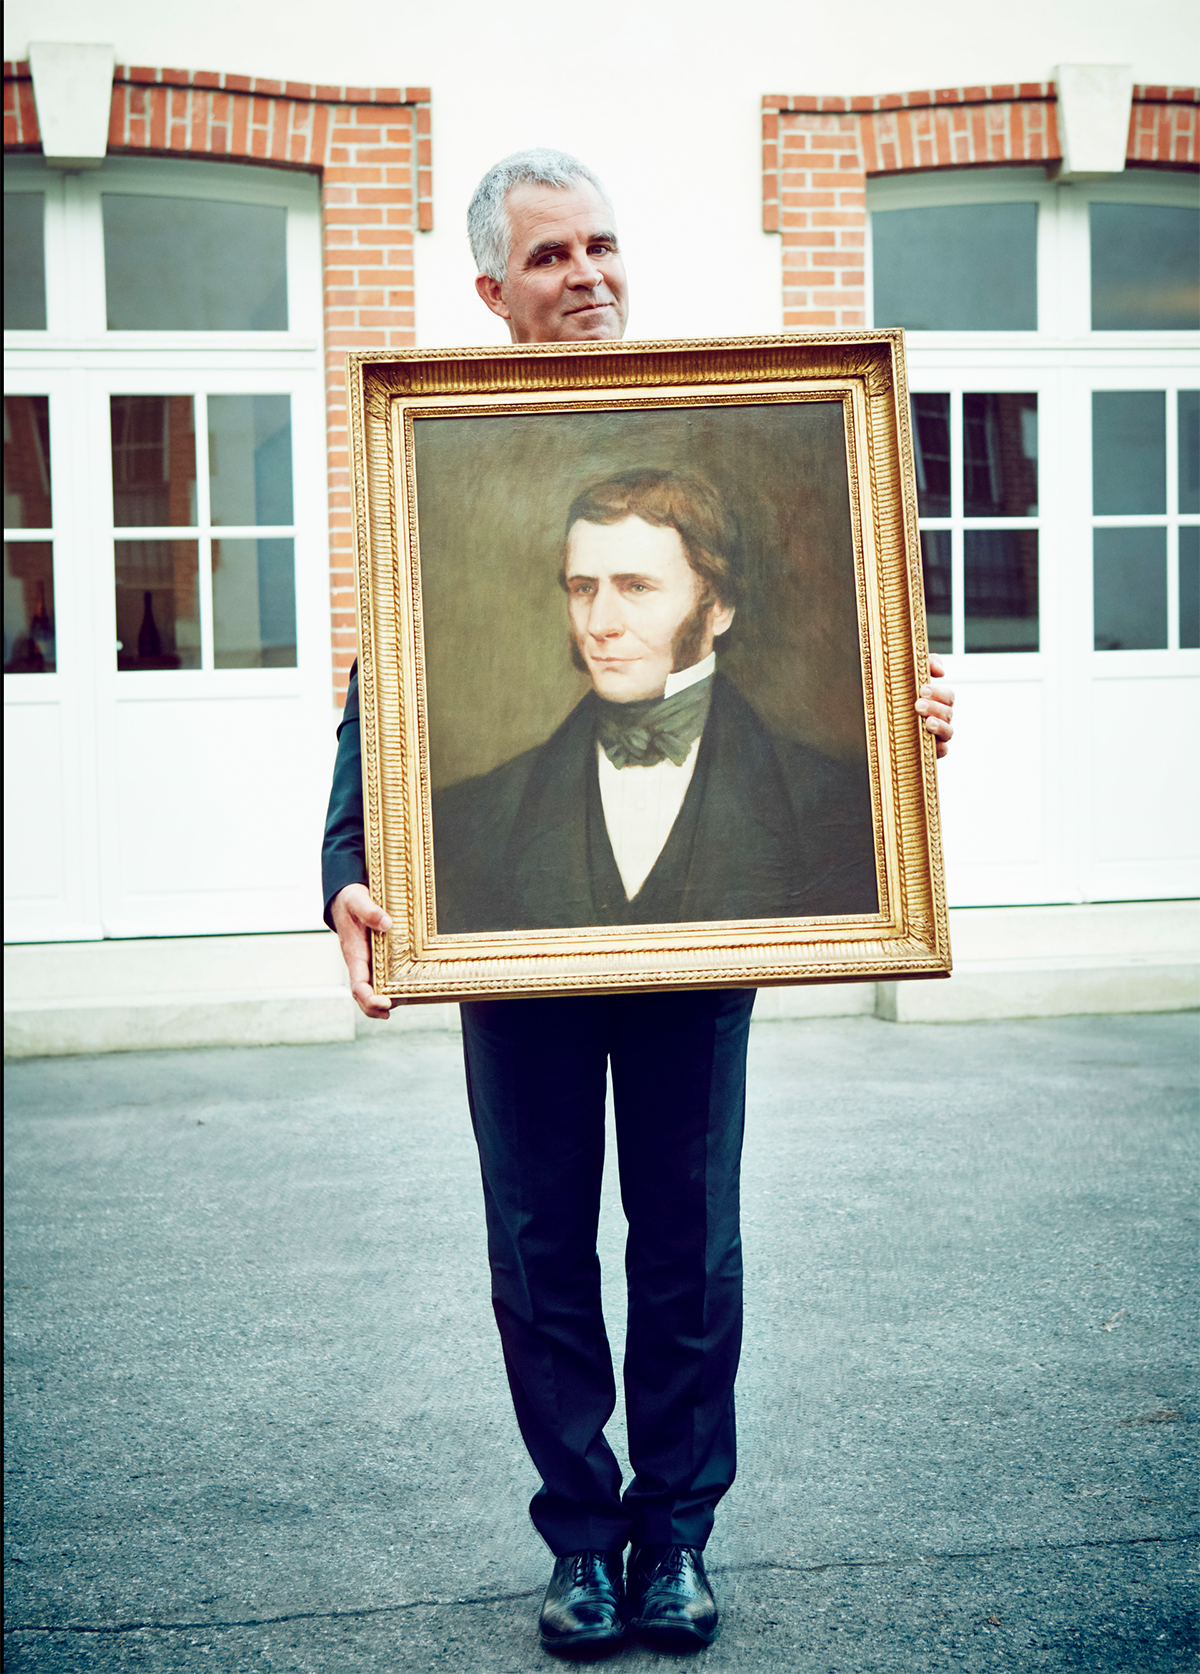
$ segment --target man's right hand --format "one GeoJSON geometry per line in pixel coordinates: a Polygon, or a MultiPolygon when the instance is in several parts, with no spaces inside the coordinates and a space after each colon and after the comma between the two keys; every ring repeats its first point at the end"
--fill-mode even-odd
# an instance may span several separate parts
{"type": "Polygon", "coordinates": [[[376,994],[371,985],[370,948],[369,933],[373,931],[387,932],[391,927],[391,919],[371,898],[365,885],[356,883],[345,886],[334,898],[330,910],[348,972],[352,995],[365,1016],[379,1021],[388,1018],[394,1001],[376,994]]]}

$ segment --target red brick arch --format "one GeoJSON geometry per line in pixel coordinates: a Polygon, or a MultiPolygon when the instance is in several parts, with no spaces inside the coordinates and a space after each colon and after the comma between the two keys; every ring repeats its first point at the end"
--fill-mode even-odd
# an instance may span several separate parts
{"type": "MultiPolygon", "coordinates": [[[[108,144],[108,154],[220,159],[309,171],[320,175],[323,213],[324,330],[330,520],[330,563],[335,691],[343,694],[355,643],[350,471],[343,357],[348,349],[414,345],[413,243],[415,231],[432,229],[430,91],[422,87],[366,88],[287,83],[225,73],[117,66],[114,73],[108,144]]],[[[41,153],[31,71],[27,62],[4,63],[4,152],[41,153]]]]}
{"type": "MultiPolygon", "coordinates": [[[[862,97],[768,95],[763,98],[763,227],[783,237],[784,328],[850,328],[865,325],[866,180],[868,176],[998,165],[1052,165],[1061,158],[1054,82],[968,87],[862,97]]],[[[1126,162],[1133,167],[1196,168],[1200,163],[1200,88],[1134,86],[1126,162]]]]}

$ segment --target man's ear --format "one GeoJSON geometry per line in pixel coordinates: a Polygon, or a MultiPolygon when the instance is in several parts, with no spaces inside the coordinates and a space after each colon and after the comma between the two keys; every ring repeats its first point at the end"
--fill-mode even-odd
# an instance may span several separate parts
{"type": "Polygon", "coordinates": [[[481,274],[476,277],[475,286],[477,293],[491,311],[507,321],[511,318],[510,310],[503,296],[503,287],[501,282],[488,275],[481,274]]]}
{"type": "Polygon", "coordinates": [[[735,613],[734,607],[728,607],[718,601],[711,609],[710,619],[712,632],[714,640],[727,632],[732,623],[735,613]]]}

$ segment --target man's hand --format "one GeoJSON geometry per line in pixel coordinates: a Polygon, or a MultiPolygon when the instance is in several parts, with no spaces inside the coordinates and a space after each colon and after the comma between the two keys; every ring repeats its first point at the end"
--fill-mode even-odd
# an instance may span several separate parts
{"type": "Polygon", "coordinates": [[[360,883],[345,886],[335,897],[331,905],[331,913],[349,976],[352,995],[365,1016],[379,1021],[389,1017],[393,1002],[389,998],[378,996],[371,987],[369,931],[390,931],[391,919],[371,898],[366,887],[360,883]]]}
{"type": "Polygon", "coordinates": [[[942,682],[945,674],[944,664],[936,654],[930,654],[929,661],[931,681],[922,685],[915,709],[927,730],[934,734],[936,741],[936,754],[939,759],[946,755],[953,732],[952,718],[955,698],[953,690],[942,682]]]}

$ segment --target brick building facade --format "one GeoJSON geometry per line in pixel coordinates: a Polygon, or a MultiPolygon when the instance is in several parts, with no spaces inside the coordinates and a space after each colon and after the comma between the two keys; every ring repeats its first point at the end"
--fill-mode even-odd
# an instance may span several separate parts
{"type": "MultiPolygon", "coordinates": [[[[345,355],[351,349],[411,346],[416,343],[413,262],[414,233],[433,228],[430,89],[337,87],[277,81],[225,73],[117,65],[114,77],[108,143],[110,156],[154,156],[252,162],[319,174],[321,184],[327,437],[330,508],[329,547],[335,700],[341,702],[355,649],[350,480],[345,389],[345,355]]],[[[4,65],[4,152],[38,153],[41,145],[29,63],[17,62],[4,65]]]]}
{"type": "MultiPolygon", "coordinates": [[[[767,95],[763,100],[763,227],[783,240],[783,325],[794,329],[846,329],[867,325],[863,266],[867,215],[867,178],[924,171],[1040,164],[1052,176],[1061,159],[1054,82],[966,87],[860,97],[767,95]]],[[[1194,169],[1200,162],[1200,88],[1135,85],[1126,152],[1129,168],[1194,169]]]]}
{"type": "MultiPolygon", "coordinates": [[[[15,739],[12,755],[35,788],[13,828],[43,883],[28,887],[11,932],[17,1051],[334,1037],[353,1033],[353,1009],[324,931],[314,874],[330,741],[356,645],[344,356],[349,351],[475,340],[497,323],[484,317],[462,276],[461,232],[434,234],[416,273],[419,233],[433,232],[431,91],[114,65],[103,177],[45,169],[31,67],[23,59],[4,64],[4,139],[11,191],[45,195],[49,223],[89,241],[87,330],[14,332],[8,356],[65,464],[56,478],[55,581],[79,622],[91,611],[72,673],[60,624],[61,677],[9,674],[15,739]],[[151,750],[151,673],[114,675],[109,612],[114,544],[131,534],[103,510],[110,403],[152,394],[201,418],[235,390],[282,400],[291,391],[297,482],[313,487],[294,526],[298,598],[307,598],[309,632],[294,668],[214,668],[207,656],[163,683],[151,750]],[[294,268],[297,310],[278,343],[112,328],[105,342],[101,201],[104,192],[285,200],[306,241],[294,268]],[[224,835],[240,820],[259,846],[235,869],[224,835]],[[228,768],[229,718],[242,704],[244,756],[228,768]],[[166,857],[169,886],[141,889],[142,862],[166,857]],[[177,1004],[160,999],[174,984],[191,996],[177,1004]],[[137,752],[160,753],[148,778],[137,752]]],[[[1170,693],[1173,718],[1194,698],[1197,651],[1183,634],[1185,544],[1199,518],[1184,502],[1184,411],[1199,382],[1191,333],[1104,335],[1088,315],[1088,189],[1055,185],[1067,149],[1064,101],[1054,79],[961,86],[863,97],[750,93],[743,72],[736,170],[726,170],[724,194],[709,193],[730,152],[717,115],[688,188],[672,196],[684,239],[713,202],[751,211],[720,226],[713,284],[682,295],[670,264],[637,259],[635,297],[659,283],[647,336],[909,324],[909,383],[931,412],[944,415],[946,479],[965,480],[975,406],[988,403],[1004,434],[996,458],[1031,479],[1020,529],[974,517],[960,499],[922,521],[932,547],[946,555],[944,649],[952,654],[969,736],[940,783],[963,980],[866,998],[825,991],[822,1008],[949,1004],[946,1015],[1027,1015],[1030,1009],[1142,1009],[1184,1004],[1195,972],[1172,905],[1187,885],[1194,825],[1167,741],[1125,735],[1149,694],[1170,693]],[[1013,333],[917,330],[907,321],[872,314],[887,211],[1023,200],[1038,237],[1042,312],[1013,333]],[[1091,407],[1095,395],[1153,396],[1162,406],[1164,507],[1132,514],[1162,545],[1162,632],[1146,649],[1107,658],[1092,639],[1093,542],[1110,538],[1106,514],[1092,504],[1091,407]],[[1020,540],[1032,603],[1028,651],[985,657],[963,636],[967,549],[983,535],[1020,540]],[[777,272],[754,247],[778,236],[777,272]],[[1105,767],[1116,756],[1127,781],[1114,791],[1105,767]],[[1153,808],[1153,817],[1126,820],[1124,809],[1153,808]]],[[[1200,167],[1200,89],[1143,82],[1133,87],[1122,173],[1105,164],[1108,198],[1172,208],[1194,200],[1185,185],[1200,167]]],[[[455,216],[482,167],[504,148],[453,76],[439,86],[439,173],[452,153],[455,216]]],[[[578,148],[614,185],[623,217],[638,199],[642,141],[632,130],[578,148]]],[[[563,140],[562,99],[523,115],[516,143],[563,140]]],[[[194,511],[172,520],[214,550],[224,535],[194,511]]],[[[49,563],[50,537],[25,527],[22,561],[49,563]]],[[[643,200],[639,230],[662,234],[643,200]]],[[[524,112],[517,78],[503,95],[524,112]]]]}

